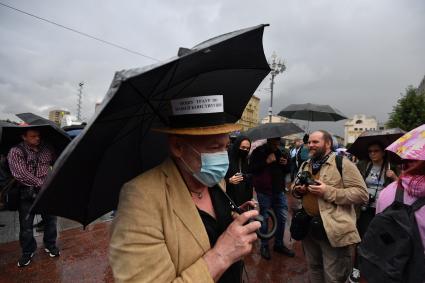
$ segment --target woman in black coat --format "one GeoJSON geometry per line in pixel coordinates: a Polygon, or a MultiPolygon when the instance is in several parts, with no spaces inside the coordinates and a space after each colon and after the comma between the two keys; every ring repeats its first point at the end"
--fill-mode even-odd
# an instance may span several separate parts
{"type": "Polygon", "coordinates": [[[236,205],[240,206],[247,201],[251,200],[253,196],[253,190],[251,182],[251,177],[248,173],[248,155],[251,146],[251,142],[249,138],[241,135],[236,138],[234,142],[231,146],[228,151],[229,159],[229,168],[227,173],[225,177],[226,183],[226,190],[228,194],[236,204],[236,205]]]}

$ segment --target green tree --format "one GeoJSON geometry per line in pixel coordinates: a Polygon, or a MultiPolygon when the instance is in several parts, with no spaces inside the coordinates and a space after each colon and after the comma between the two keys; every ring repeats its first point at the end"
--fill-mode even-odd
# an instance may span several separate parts
{"type": "Polygon", "coordinates": [[[418,93],[416,88],[410,86],[406,89],[406,93],[397,101],[397,105],[393,107],[393,111],[390,113],[390,117],[387,126],[391,128],[397,127],[402,129],[406,131],[409,131],[425,123],[425,93],[418,93]]]}

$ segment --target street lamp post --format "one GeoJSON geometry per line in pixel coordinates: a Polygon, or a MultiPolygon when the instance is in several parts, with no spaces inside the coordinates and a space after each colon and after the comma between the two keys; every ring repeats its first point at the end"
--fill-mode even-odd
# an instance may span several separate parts
{"type": "Polygon", "coordinates": [[[271,81],[270,85],[271,93],[269,112],[269,123],[273,122],[272,121],[272,117],[273,99],[274,79],[277,75],[285,71],[286,69],[284,62],[282,62],[280,58],[278,59],[276,54],[274,51],[272,55],[272,60],[269,64],[269,65],[271,69],[270,75],[271,73],[271,81]]]}

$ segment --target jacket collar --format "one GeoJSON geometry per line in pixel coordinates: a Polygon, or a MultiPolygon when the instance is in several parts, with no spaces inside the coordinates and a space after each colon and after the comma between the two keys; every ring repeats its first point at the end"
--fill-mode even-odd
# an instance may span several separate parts
{"type": "MultiPolygon", "coordinates": [[[[329,155],[329,157],[324,164],[330,164],[334,161],[336,156],[335,152],[331,152],[329,155]]],[[[309,164],[311,163],[311,158],[310,158],[306,161],[308,165],[309,164]]]]}
{"type": "Polygon", "coordinates": [[[189,191],[175,163],[172,159],[169,158],[161,165],[161,169],[165,175],[167,187],[173,206],[173,211],[191,233],[194,238],[206,253],[210,248],[210,242],[203,223],[196,206],[193,201],[189,191]]]}

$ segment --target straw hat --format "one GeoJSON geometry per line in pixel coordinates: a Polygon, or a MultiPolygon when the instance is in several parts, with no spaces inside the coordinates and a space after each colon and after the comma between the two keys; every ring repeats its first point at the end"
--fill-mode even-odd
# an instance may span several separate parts
{"type": "Polygon", "coordinates": [[[223,95],[213,95],[211,96],[205,96],[191,97],[171,100],[171,107],[172,113],[169,119],[169,127],[163,128],[155,128],[152,130],[165,133],[183,135],[210,135],[230,133],[231,132],[240,130],[242,126],[233,123],[229,123],[229,116],[224,111],[223,95]]]}

